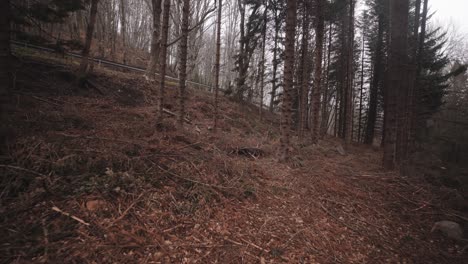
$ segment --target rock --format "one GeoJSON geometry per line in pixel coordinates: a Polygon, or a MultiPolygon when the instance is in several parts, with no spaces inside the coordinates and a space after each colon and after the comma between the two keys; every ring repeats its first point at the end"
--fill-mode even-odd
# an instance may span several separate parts
{"type": "Polygon", "coordinates": [[[336,145],[336,150],[337,150],[339,154],[345,156],[346,154],[346,153],[342,145],[341,144],[337,146],[336,145]]]}
{"type": "Polygon", "coordinates": [[[461,226],[457,223],[452,221],[443,220],[445,221],[440,221],[435,223],[431,231],[432,232],[436,231],[440,231],[446,236],[449,238],[456,240],[463,240],[463,230],[461,226]]]}
{"type": "Polygon", "coordinates": [[[86,202],[86,206],[87,210],[94,212],[102,209],[106,207],[107,205],[107,203],[105,201],[101,200],[91,200],[86,202]]]}

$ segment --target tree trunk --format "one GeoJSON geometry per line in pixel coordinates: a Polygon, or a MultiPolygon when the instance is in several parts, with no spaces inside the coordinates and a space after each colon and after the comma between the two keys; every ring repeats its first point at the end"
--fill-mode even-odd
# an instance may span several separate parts
{"type": "Polygon", "coordinates": [[[330,74],[330,70],[332,43],[332,22],[330,22],[328,37],[327,42],[328,40],[327,55],[327,62],[326,77],[327,77],[325,86],[324,87],[324,98],[322,106],[322,114],[321,135],[322,137],[327,134],[328,130],[330,113],[332,111],[328,109],[328,105],[330,100],[329,95],[329,86],[330,74]]]}
{"type": "Polygon", "coordinates": [[[247,70],[245,66],[246,60],[245,62],[246,57],[245,52],[246,54],[245,39],[245,19],[246,7],[245,0],[238,0],[238,2],[240,13],[240,33],[239,42],[238,65],[238,75],[236,83],[236,98],[240,101],[242,100],[244,95],[247,70]]]}
{"type": "MultiPolygon", "coordinates": [[[[3,0],[0,4],[0,96],[3,102],[3,98],[9,91],[11,83],[11,67],[10,62],[11,58],[10,43],[10,0],[3,0]]],[[[3,104],[1,107],[3,108],[3,104]]]]}
{"type": "Polygon", "coordinates": [[[347,61],[346,80],[345,103],[345,142],[348,146],[352,141],[353,113],[353,81],[354,77],[353,62],[353,57],[354,35],[354,0],[349,0],[348,28],[348,32],[347,36],[348,40],[347,53],[347,61]]]}
{"type": "Polygon", "coordinates": [[[289,157],[289,151],[292,117],[292,101],[294,65],[294,52],[296,24],[297,10],[297,0],[287,0],[286,28],[285,49],[284,78],[284,89],[282,106],[281,129],[280,152],[280,161],[286,161],[289,157]]]}
{"type": "Polygon", "coordinates": [[[89,54],[93,36],[96,19],[98,3],[99,0],[92,0],[91,2],[90,15],[86,33],[85,45],[82,54],[82,58],[79,70],[79,74],[78,75],[80,79],[81,79],[85,78],[88,72],[88,70],[89,54]]]}
{"type": "Polygon", "coordinates": [[[127,25],[126,18],[126,13],[125,2],[124,0],[120,0],[121,22],[121,28],[122,44],[123,52],[122,50],[123,59],[123,63],[126,64],[127,62],[127,54],[126,35],[126,29],[127,25]]]}
{"type": "Polygon", "coordinates": [[[398,108],[401,106],[398,102],[403,91],[406,91],[404,73],[405,75],[405,67],[407,60],[407,43],[408,21],[408,15],[409,5],[408,0],[396,0],[391,1],[390,12],[390,34],[391,38],[390,42],[389,59],[389,67],[388,71],[389,77],[389,84],[387,87],[387,102],[385,124],[385,132],[384,151],[383,164],[386,169],[393,169],[395,166],[395,157],[397,149],[396,142],[398,131],[400,112],[398,108]]]}
{"type": "Polygon", "coordinates": [[[214,125],[213,129],[215,133],[217,131],[218,123],[218,104],[219,84],[220,62],[220,58],[221,36],[221,30],[222,8],[222,0],[219,0],[218,5],[217,31],[216,40],[216,52],[215,73],[215,99],[214,106],[215,110],[214,119],[214,125]]]}
{"type": "Polygon", "coordinates": [[[420,105],[419,100],[421,97],[420,79],[421,69],[421,64],[423,57],[423,52],[426,35],[426,30],[428,7],[428,0],[424,0],[423,5],[423,11],[421,15],[421,25],[420,23],[421,31],[419,37],[415,40],[418,42],[417,47],[414,48],[416,69],[415,74],[414,80],[414,84],[411,106],[412,114],[411,119],[409,139],[411,143],[410,147],[413,151],[415,147],[414,145],[417,140],[417,129],[423,125],[420,123],[418,117],[419,113],[421,110],[419,106],[420,105]]]}
{"type": "Polygon", "coordinates": [[[277,80],[278,56],[278,51],[279,34],[281,22],[279,18],[277,17],[278,15],[278,10],[274,10],[275,14],[275,27],[274,46],[272,64],[273,68],[272,77],[272,88],[270,101],[269,110],[271,112],[273,112],[276,94],[277,86],[277,80]]]}
{"type": "Polygon", "coordinates": [[[7,115],[6,111],[5,106],[9,99],[8,94],[13,86],[11,73],[12,69],[11,61],[10,38],[11,27],[10,20],[10,0],[2,0],[0,3],[0,155],[6,154],[7,137],[6,139],[5,135],[7,134],[8,128],[4,121],[7,115]]]}
{"type": "Polygon", "coordinates": [[[187,53],[188,31],[189,22],[190,6],[190,0],[184,0],[183,3],[182,14],[181,35],[181,39],[179,45],[179,62],[180,60],[179,69],[179,105],[180,109],[178,122],[180,127],[182,127],[184,122],[185,114],[186,89],[187,69],[187,59],[188,51],[187,53]]]}
{"type": "Polygon", "coordinates": [[[361,137],[362,121],[362,117],[363,99],[364,79],[364,73],[365,45],[365,40],[364,35],[363,33],[362,42],[362,46],[361,57],[362,55],[361,62],[361,73],[360,88],[360,92],[359,111],[358,130],[358,135],[357,142],[361,143],[361,137]]]}
{"type": "Polygon", "coordinates": [[[263,104],[264,94],[264,84],[265,64],[265,52],[266,38],[267,24],[268,6],[265,6],[264,16],[263,19],[262,40],[262,52],[261,57],[260,84],[260,108],[259,112],[260,116],[260,120],[262,117],[263,104]]]}
{"type": "Polygon", "coordinates": [[[160,84],[159,101],[158,108],[159,106],[158,118],[159,122],[162,122],[164,115],[164,111],[165,85],[165,80],[167,65],[168,40],[169,26],[170,10],[171,4],[171,0],[164,0],[164,9],[162,27],[161,42],[160,63],[159,62],[160,70],[160,84]]]}
{"type": "Polygon", "coordinates": [[[383,71],[383,50],[382,52],[383,44],[384,22],[384,16],[382,12],[378,16],[378,31],[376,48],[375,49],[374,68],[371,87],[370,86],[369,104],[368,115],[366,127],[366,131],[364,143],[370,145],[372,144],[374,139],[375,133],[375,127],[377,115],[377,111],[378,97],[379,86],[381,86],[381,75],[383,71]]]}
{"type": "Polygon", "coordinates": [[[314,72],[314,82],[313,95],[311,99],[312,105],[312,143],[314,144],[318,143],[320,128],[320,121],[319,123],[321,100],[321,92],[322,70],[323,39],[324,37],[324,12],[323,7],[324,3],[323,0],[318,0],[317,5],[317,15],[316,38],[316,42],[314,72]]]}
{"type": "Polygon", "coordinates": [[[160,57],[160,52],[161,44],[160,39],[161,17],[161,8],[162,0],[152,0],[153,16],[153,29],[151,41],[150,61],[147,68],[146,77],[149,79],[154,79],[157,66],[158,66],[158,61],[160,57]]]}
{"type": "Polygon", "coordinates": [[[299,73],[300,88],[299,95],[299,119],[298,134],[299,138],[303,138],[307,122],[308,98],[308,85],[309,81],[308,58],[308,53],[309,23],[309,14],[308,3],[304,1],[303,6],[303,13],[302,40],[301,49],[302,53],[298,71],[299,73]]]}

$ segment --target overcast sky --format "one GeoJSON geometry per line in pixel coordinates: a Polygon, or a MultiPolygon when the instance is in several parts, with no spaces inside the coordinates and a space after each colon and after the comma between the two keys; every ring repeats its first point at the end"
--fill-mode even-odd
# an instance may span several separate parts
{"type": "Polygon", "coordinates": [[[465,34],[463,35],[468,35],[468,0],[429,0],[430,11],[435,12],[435,20],[443,25],[447,25],[451,23],[458,28],[459,32],[465,34]]]}

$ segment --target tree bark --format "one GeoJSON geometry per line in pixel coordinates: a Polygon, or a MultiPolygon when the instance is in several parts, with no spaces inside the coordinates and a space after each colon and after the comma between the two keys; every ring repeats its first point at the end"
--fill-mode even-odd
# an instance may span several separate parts
{"type": "Polygon", "coordinates": [[[268,6],[265,6],[264,16],[263,19],[262,40],[261,62],[260,81],[260,108],[259,112],[260,116],[260,120],[262,118],[264,93],[264,84],[265,64],[265,56],[266,36],[267,24],[268,6]]]}
{"type": "Polygon", "coordinates": [[[11,67],[10,62],[11,58],[10,43],[10,0],[1,1],[0,6],[0,96],[5,96],[8,92],[10,88],[11,80],[10,71],[11,73],[11,67]]]}
{"type": "Polygon", "coordinates": [[[365,46],[365,42],[364,33],[362,38],[361,65],[361,74],[360,87],[359,112],[358,129],[358,133],[357,142],[361,143],[361,138],[362,120],[363,100],[364,80],[364,72],[365,46]]]}
{"type": "Polygon", "coordinates": [[[407,43],[408,21],[408,16],[409,4],[408,0],[395,0],[390,3],[390,38],[389,65],[388,72],[389,76],[387,90],[386,94],[387,98],[387,105],[386,109],[384,151],[383,164],[386,169],[391,169],[395,168],[397,147],[396,142],[397,138],[400,113],[398,109],[400,105],[398,101],[405,90],[405,67],[407,60],[407,43]]]}
{"type": "Polygon", "coordinates": [[[187,59],[188,53],[187,49],[188,35],[189,20],[190,6],[190,0],[184,0],[183,3],[182,12],[181,39],[179,45],[179,97],[179,117],[178,122],[180,127],[182,127],[184,123],[184,120],[186,108],[185,104],[186,98],[186,90],[187,68],[187,59]]]}
{"type": "Polygon", "coordinates": [[[321,135],[322,137],[327,134],[328,130],[329,123],[329,119],[331,110],[328,109],[328,105],[330,100],[329,95],[330,70],[332,43],[332,22],[330,22],[327,42],[328,40],[327,54],[326,83],[324,87],[324,98],[322,106],[322,114],[321,135]]]}
{"type": "Polygon", "coordinates": [[[89,55],[93,37],[94,29],[96,21],[97,9],[99,0],[92,0],[91,2],[90,15],[86,33],[85,45],[82,54],[82,58],[79,70],[79,74],[78,75],[80,79],[85,78],[88,72],[89,55]]]}
{"type": "Polygon", "coordinates": [[[322,62],[324,30],[324,12],[323,7],[324,3],[323,0],[317,0],[317,14],[316,37],[315,59],[314,68],[314,82],[313,95],[311,99],[312,105],[312,143],[314,144],[318,143],[320,128],[320,121],[319,123],[321,100],[321,93],[322,71],[322,62]]]}
{"type": "Polygon", "coordinates": [[[12,84],[11,71],[11,61],[10,38],[10,0],[2,0],[0,3],[0,155],[3,155],[6,150],[7,139],[6,139],[5,135],[7,131],[7,127],[4,121],[6,117],[6,111],[5,106],[8,101],[8,94],[11,88],[12,84]]]}
{"type": "Polygon", "coordinates": [[[148,65],[146,75],[148,79],[154,79],[156,70],[160,56],[161,43],[160,39],[161,17],[161,8],[162,0],[152,0],[153,16],[153,29],[151,41],[150,61],[148,65]]]}
{"type": "Polygon", "coordinates": [[[293,98],[292,94],[293,90],[294,55],[295,49],[294,50],[296,26],[297,10],[297,0],[287,0],[286,30],[285,49],[284,79],[284,88],[282,104],[281,130],[280,151],[280,160],[284,161],[288,160],[289,156],[290,139],[292,118],[292,102],[293,98]]]}
{"type": "Polygon", "coordinates": [[[219,84],[220,62],[220,58],[221,36],[221,30],[222,8],[222,0],[219,0],[218,5],[217,31],[216,40],[216,52],[215,73],[215,97],[214,106],[215,110],[214,117],[214,125],[213,130],[216,134],[217,131],[218,123],[218,110],[219,112],[218,105],[219,84]]]}
{"type": "Polygon", "coordinates": [[[126,64],[127,62],[127,55],[126,32],[127,24],[126,19],[126,15],[125,0],[120,0],[120,5],[121,21],[120,19],[121,24],[121,28],[122,44],[123,63],[126,64]]]}
{"type": "MultiPolygon", "coordinates": [[[[307,122],[308,98],[309,88],[308,84],[309,84],[308,56],[308,52],[309,40],[308,42],[309,34],[309,14],[308,3],[305,1],[303,4],[303,15],[302,36],[301,51],[302,51],[300,63],[298,71],[300,76],[299,107],[299,119],[298,134],[299,138],[303,138],[307,122]]],[[[319,10],[316,11],[319,13],[319,10]]]]}
{"type": "Polygon", "coordinates": [[[164,109],[165,87],[165,80],[167,65],[168,40],[169,26],[170,10],[171,4],[171,0],[164,0],[164,9],[162,27],[161,41],[160,62],[159,64],[160,68],[160,83],[159,100],[158,109],[159,107],[158,118],[159,122],[162,122],[164,115],[164,109]]]}
{"type": "Polygon", "coordinates": [[[381,77],[383,70],[383,53],[382,49],[383,47],[384,19],[383,12],[380,12],[378,16],[378,30],[377,41],[375,51],[375,57],[373,63],[374,67],[371,87],[370,87],[368,115],[366,127],[366,131],[364,143],[370,145],[372,144],[374,139],[375,133],[375,127],[377,115],[378,94],[379,88],[382,82],[381,77]]]}
{"type": "Polygon", "coordinates": [[[273,68],[272,77],[272,88],[270,101],[269,110],[269,111],[273,113],[276,94],[277,86],[277,79],[278,57],[278,50],[279,34],[281,23],[280,19],[278,16],[278,10],[276,9],[274,10],[275,14],[275,27],[274,46],[272,64],[273,68]]]}
{"type": "Polygon", "coordinates": [[[348,37],[347,48],[347,61],[346,80],[345,103],[345,142],[348,146],[352,141],[353,113],[353,80],[354,78],[353,61],[354,31],[354,0],[349,0],[348,28],[347,39],[348,37]]]}

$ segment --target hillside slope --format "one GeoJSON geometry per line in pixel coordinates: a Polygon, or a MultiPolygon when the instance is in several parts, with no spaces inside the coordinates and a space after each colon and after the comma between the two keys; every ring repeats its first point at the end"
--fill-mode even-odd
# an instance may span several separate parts
{"type": "MultiPolygon", "coordinates": [[[[327,137],[315,146],[296,142],[292,161],[286,164],[278,163],[275,152],[278,145],[278,117],[265,111],[260,119],[258,108],[221,98],[220,133],[214,134],[211,130],[213,112],[212,94],[189,89],[189,124],[182,130],[176,129],[174,117],[168,115],[163,124],[156,127],[156,85],[147,82],[139,75],[98,69],[91,79],[97,89],[82,90],[73,84],[70,66],[26,55],[18,63],[17,86],[8,109],[10,148],[1,165],[0,197],[1,263],[8,263],[363,263],[466,263],[468,255],[460,253],[460,245],[429,232],[433,223],[441,219],[459,220],[462,215],[447,208],[438,191],[421,179],[400,177],[394,173],[383,171],[380,166],[381,154],[379,150],[353,145],[345,156],[337,152],[338,140],[327,137]]],[[[176,86],[168,87],[167,109],[176,113],[176,86]]]]}

